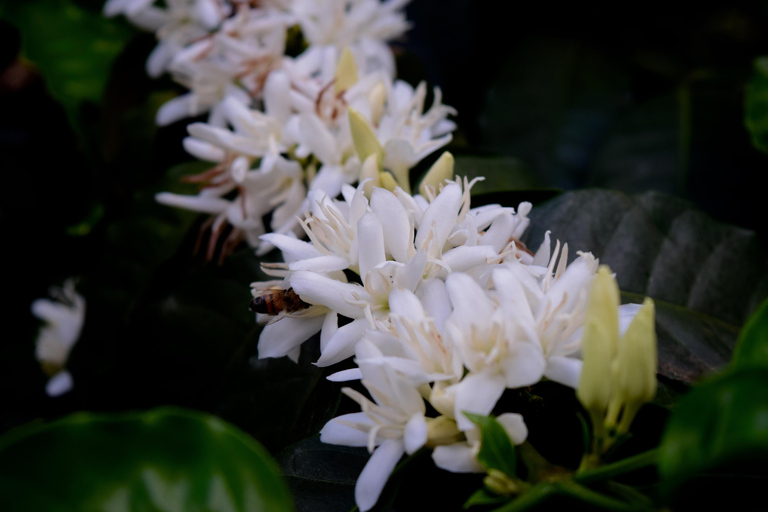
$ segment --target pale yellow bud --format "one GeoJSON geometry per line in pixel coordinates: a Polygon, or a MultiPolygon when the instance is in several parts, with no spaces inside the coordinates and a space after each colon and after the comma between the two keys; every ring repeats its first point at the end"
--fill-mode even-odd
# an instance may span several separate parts
{"type": "Polygon", "coordinates": [[[359,179],[360,183],[367,179],[369,179],[363,186],[364,196],[370,200],[373,189],[373,187],[377,187],[381,186],[379,178],[379,168],[376,161],[376,155],[374,154],[368,156],[363,163],[359,179]]]}
{"type": "Polygon", "coordinates": [[[369,122],[358,112],[352,108],[348,108],[348,114],[351,133],[355,149],[362,163],[371,155],[375,155],[377,166],[380,171],[383,169],[382,165],[384,157],[384,150],[381,145],[369,122]]]}
{"type": "Polygon", "coordinates": [[[455,393],[445,391],[449,385],[441,381],[439,382],[435,382],[428,398],[430,403],[438,412],[451,418],[454,418],[455,402],[455,393]]]}
{"type": "Polygon", "coordinates": [[[371,112],[372,122],[377,126],[383,114],[387,95],[387,91],[385,85],[379,81],[371,90],[368,96],[371,112]]]}
{"type": "Polygon", "coordinates": [[[347,90],[357,83],[358,79],[358,73],[354,58],[349,48],[350,47],[345,47],[341,55],[336,69],[334,89],[336,94],[340,93],[347,90]]]}
{"type": "Polygon", "coordinates": [[[612,393],[612,362],[615,356],[619,336],[618,319],[619,293],[618,286],[608,266],[600,266],[590,291],[586,310],[581,350],[583,358],[583,365],[577,392],[578,399],[591,415],[596,429],[602,428],[602,419],[608,407],[612,393]]]}
{"type": "Polygon", "coordinates": [[[487,476],[484,478],[483,483],[489,490],[498,495],[505,496],[510,496],[518,494],[525,488],[519,480],[512,478],[501,471],[496,469],[490,469],[487,476]]]}
{"type": "Polygon", "coordinates": [[[435,193],[439,192],[439,185],[443,183],[447,180],[453,179],[454,175],[454,157],[450,152],[446,151],[439,158],[431,167],[423,179],[418,189],[422,196],[427,197],[426,187],[432,187],[435,193]]]}
{"type": "Polygon", "coordinates": [[[436,418],[426,418],[428,430],[428,435],[427,446],[433,448],[436,446],[453,444],[464,439],[464,434],[458,428],[455,420],[445,416],[439,416],[436,418]]]}
{"type": "Polygon", "coordinates": [[[391,192],[394,192],[395,188],[399,185],[392,174],[384,171],[384,172],[379,173],[380,186],[385,189],[391,192]]]}
{"type": "Polygon", "coordinates": [[[656,375],[657,367],[657,341],[655,331],[655,307],[652,299],[646,298],[642,307],[633,320],[619,344],[616,367],[616,385],[615,398],[623,407],[623,412],[619,428],[620,433],[627,431],[636,413],[643,404],[653,399],[656,393],[657,383],[656,375]]]}

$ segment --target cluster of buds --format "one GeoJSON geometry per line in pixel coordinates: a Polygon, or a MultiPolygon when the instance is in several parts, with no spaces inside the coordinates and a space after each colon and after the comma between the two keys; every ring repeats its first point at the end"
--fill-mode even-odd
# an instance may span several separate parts
{"type": "Polygon", "coordinates": [[[582,348],[584,364],[577,390],[577,397],[590,416],[593,432],[593,443],[582,462],[585,469],[597,465],[601,457],[619,437],[627,433],[632,422],[641,406],[652,399],[656,394],[657,342],[654,327],[655,323],[654,304],[652,299],[647,297],[629,325],[621,330],[618,313],[620,301],[619,289],[615,279],[607,266],[600,266],[590,293],[584,325],[582,348]]]}

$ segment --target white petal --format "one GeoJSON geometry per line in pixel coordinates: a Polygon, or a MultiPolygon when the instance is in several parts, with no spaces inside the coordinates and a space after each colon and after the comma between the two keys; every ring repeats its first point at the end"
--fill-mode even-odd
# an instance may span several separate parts
{"type": "Polygon", "coordinates": [[[455,184],[448,184],[429,206],[422,216],[419,226],[418,232],[416,236],[415,245],[417,249],[421,248],[428,236],[432,225],[434,222],[436,230],[435,234],[440,245],[444,243],[448,235],[455,225],[462,198],[462,192],[459,186],[455,184]]]}
{"type": "Polygon", "coordinates": [[[462,413],[467,412],[485,416],[490,413],[506,387],[505,380],[502,375],[485,373],[481,372],[467,375],[456,387],[455,416],[459,429],[463,431],[469,430],[476,425],[462,413]]]}
{"type": "Polygon", "coordinates": [[[258,344],[258,358],[277,357],[286,356],[292,350],[300,345],[321,329],[324,316],[292,317],[288,316],[266,326],[261,333],[258,344]]]}
{"type": "Polygon", "coordinates": [[[322,367],[331,365],[344,360],[354,355],[355,351],[355,344],[359,341],[363,334],[369,327],[367,319],[356,319],[352,322],[339,328],[329,340],[321,356],[316,363],[316,365],[322,367]]]}
{"type": "Polygon", "coordinates": [[[371,425],[371,421],[365,413],[359,412],[340,416],[329,421],[320,431],[320,439],[323,443],[348,446],[361,447],[367,446],[369,437],[367,433],[343,423],[359,423],[365,425],[371,425]]]}
{"type": "Polygon", "coordinates": [[[304,270],[316,272],[329,272],[343,270],[349,268],[349,262],[344,258],[334,255],[328,255],[305,259],[291,263],[288,268],[292,271],[304,270]]]}
{"type": "Polygon", "coordinates": [[[173,206],[204,213],[215,214],[223,213],[229,208],[232,203],[228,200],[216,197],[196,196],[189,196],[176,194],[165,192],[160,192],[155,197],[156,201],[162,204],[173,206]]]}
{"type": "Polygon", "coordinates": [[[528,433],[528,429],[524,422],[522,415],[515,413],[503,413],[496,418],[499,423],[503,426],[513,443],[517,445],[522,443],[526,440],[528,433]]]}
{"type": "Polygon", "coordinates": [[[470,472],[479,473],[483,473],[484,469],[477,460],[472,449],[466,442],[443,446],[437,446],[434,450],[432,456],[434,462],[437,467],[448,471],[462,473],[470,472]]]}
{"type": "Polygon", "coordinates": [[[487,261],[497,256],[497,253],[492,246],[485,245],[479,246],[462,246],[446,251],[442,256],[442,261],[454,272],[463,272],[482,264],[486,264],[487,261]]]}
{"type": "Polygon", "coordinates": [[[359,262],[360,276],[364,279],[373,268],[385,261],[385,253],[383,229],[378,217],[374,214],[369,212],[364,214],[357,224],[357,230],[359,241],[359,262]]]}
{"type": "Polygon", "coordinates": [[[300,296],[302,300],[311,304],[321,304],[342,315],[351,318],[363,318],[365,313],[362,307],[348,302],[358,300],[370,303],[372,299],[362,286],[350,283],[346,283],[311,272],[305,271],[298,271],[291,276],[290,281],[293,288],[300,296]]]}
{"type": "Polygon", "coordinates": [[[537,341],[520,341],[511,343],[509,356],[502,362],[506,381],[506,387],[511,388],[516,388],[535,384],[540,380],[544,373],[546,366],[546,362],[541,347],[537,341]]]}
{"type": "Polygon", "coordinates": [[[406,453],[410,455],[414,453],[426,444],[428,437],[428,427],[423,413],[417,413],[412,416],[405,425],[403,438],[404,440],[406,453]]]}
{"type": "Polygon", "coordinates": [[[54,397],[59,396],[71,390],[73,386],[73,380],[71,374],[66,370],[60,371],[50,378],[46,385],[45,390],[48,395],[54,397]]]}
{"type": "Polygon", "coordinates": [[[425,310],[433,319],[439,331],[442,332],[443,324],[453,311],[449,295],[444,281],[435,278],[422,281],[416,291],[416,294],[425,310]]]}
{"type": "Polygon", "coordinates": [[[446,286],[453,305],[453,316],[459,324],[463,326],[473,324],[479,324],[483,325],[490,322],[492,312],[495,308],[492,302],[486,293],[475,280],[466,274],[455,273],[448,276],[446,282],[446,286]]]}
{"type": "Polygon", "coordinates": [[[381,221],[387,250],[395,260],[404,263],[408,261],[414,251],[413,242],[413,229],[408,217],[408,213],[394,194],[382,188],[374,188],[370,201],[371,209],[381,221]]]}
{"type": "Polygon", "coordinates": [[[580,378],[583,361],[572,357],[552,356],[547,359],[547,366],[543,376],[553,381],[570,387],[576,389],[580,378]]]}
{"type": "Polygon", "coordinates": [[[355,489],[355,500],[361,512],[367,512],[375,505],[390,475],[405,452],[403,442],[399,440],[386,440],[374,452],[358,478],[355,489]]]}
{"type": "Polygon", "coordinates": [[[362,371],[358,368],[351,368],[353,369],[344,370],[334,373],[328,376],[326,380],[333,382],[345,382],[353,380],[358,380],[362,379],[362,371]]]}
{"type": "Polygon", "coordinates": [[[270,243],[282,251],[284,261],[291,263],[297,261],[321,256],[321,253],[310,243],[303,241],[291,236],[272,233],[261,235],[260,239],[270,243]]]}

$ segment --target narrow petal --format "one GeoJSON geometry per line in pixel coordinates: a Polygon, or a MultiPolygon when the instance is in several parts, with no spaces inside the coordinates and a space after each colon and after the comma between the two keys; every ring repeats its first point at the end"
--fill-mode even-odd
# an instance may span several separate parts
{"type": "Polygon", "coordinates": [[[408,213],[394,194],[384,189],[374,188],[370,203],[372,211],[381,221],[386,246],[387,250],[396,261],[406,263],[415,251],[413,245],[413,227],[409,220],[408,213]]]}
{"type": "Polygon", "coordinates": [[[266,326],[260,336],[258,347],[258,358],[277,357],[286,356],[291,350],[300,345],[320,330],[325,316],[310,316],[308,317],[285,317],[266,326]]]}
{"type": "Polygon", "coordinates": [[[355,344],[359,341],[363,334],[369,327],[368,321],[363,318],[354,321],[344,326],[339,328],[329,340],[321,356],[315,364],[320,367],[329,366],[353,356],[355,352],[355,344]]]}
{"type": "Polygon", "coordinates": [[[367,433],[348,425],[349,423],[354,424],[371,425],[372,423],[365,413],[360,412],[358,413],[346,414],[335,418],[329,421],[320,431],[320,439],[323,443],[357,447],[363,447],[367,446],[369,437],[367,433]]]}
{"type": "Polygon", "coordinates": [[[428,437],[428,427],[423,413],[417,413],[412,416],[406,424],[404,430],[404,440],[406,453],[410,455],[414,453],[426,444],[428,437]]]}
{"type": "Polygon", "coordinates": [[[375,505],[390,475],[405,452],[403,441],[399,440],[386,440],[374,452],[358,478],[355,488],[355,500],[361,512],[367,512],[375,505]]]}
{"type": "Polygon", "coordinates": [[[357,224],[357,229],[359,240],[359,262],[360,276],[364,279],[373,268],[385,261],[385,253],[384,238],[382,224],[374,213],[369,212],[364,214],[357,224]]]}
{"type": "Polygon", "coordinates": [[[309,271],[298,271],[289,278],[291,285],[304,301],[313,304],[321,304],[342,315],[351,318],[364,318],[364,308],[349,302],[356,300],[371,302],[371,297],[362,286],[350,283],[344,283],[309,271]]]}

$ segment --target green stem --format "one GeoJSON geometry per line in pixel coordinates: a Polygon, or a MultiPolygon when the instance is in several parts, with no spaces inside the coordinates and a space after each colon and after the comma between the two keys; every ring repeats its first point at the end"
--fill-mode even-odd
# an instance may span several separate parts
{"type": "Polygon", "coordinates": [[[648,466],[656,464],[658,455],[658,449],[654,449],[639,454],[613,463],[589,470],[578,472],[574,476],[575,481],[586,484],[601,481],[648,466]]]}

